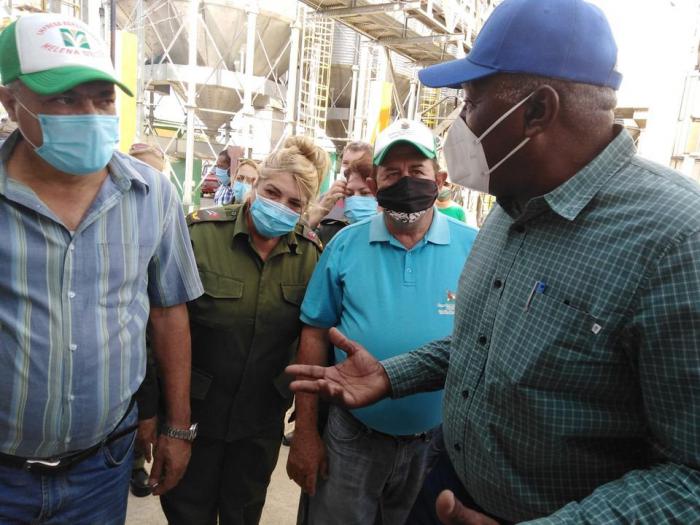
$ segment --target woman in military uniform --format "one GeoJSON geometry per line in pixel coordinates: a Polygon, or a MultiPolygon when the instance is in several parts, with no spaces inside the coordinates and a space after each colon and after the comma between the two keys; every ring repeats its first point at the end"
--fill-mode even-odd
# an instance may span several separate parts
{"type": "Polygon", "coordinates": [[[244,203],[198,211],[187,217],[199,273],[205,290],[203,296],[189,304],[192,344],[192,420],[198,423],[198,435],[193,444],[192,455],[187,472],[177,487],[162,497],[161,502],[169,523],[193,525],[218,523],[223,525],[258,524],[272,471],[276,465],[283,429],[283,417],[292,402],[284,369],[294,356],[301,327],[299,311],[306,287],[319,256],[320,243],[312,231],[299,224],[299,218],[314,201],[329,164],[328,155],[307,137],[290,137],[282,149],[271,154],[262,164],[258,180],[244,203]]]}

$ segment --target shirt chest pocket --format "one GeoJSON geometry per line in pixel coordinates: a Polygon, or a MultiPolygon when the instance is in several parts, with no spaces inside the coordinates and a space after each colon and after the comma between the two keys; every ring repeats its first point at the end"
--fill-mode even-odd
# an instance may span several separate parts
{"type": "Polygon", "coordinates": [[[202,324],[227,329],[234,328],[235,323],[243,322],[251,317],[244,292],[245,288],[244,282],[240,280],[208,271],[200,270],[200,277],[204,290],[204,294],[189,305],[190,317],[202,324]]]}
{"type": "MultiPolygon", "coordinates": [[[[604,322],[560,299],[543,294],[535,294],[526,310],[521,313],[521,319],[515,323],[501,323],[502,341],[494,340],[496,358],[502,370],[512,383],[540,389],[555,390],[589,389],[600,377],[599,372],[612,358],[602,341],[607,335],[604,322]]],[[[493,334],[498,334],[498,326],[493,334]]]]}

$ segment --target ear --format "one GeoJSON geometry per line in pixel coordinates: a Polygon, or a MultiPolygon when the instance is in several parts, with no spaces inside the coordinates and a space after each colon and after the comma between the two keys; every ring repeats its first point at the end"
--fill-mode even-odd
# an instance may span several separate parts
{"type": "Polygon", "coordinates": [[[377,194],[377,185],[376,178],[373,176],[369,176],[371,177],[367,177],[366,181],[365,181],[367,186],[375,197],[377,194]]]}
{"type": "Polygon", "coordinates": [[[552,127],[558,116],[560,111],[560,99],[556,90],[548,85],[542,85],[535,90],[525,105],[524,119],[525,119],[525,137],[532,137],[545,131],[552,127]]]}
{"type": "Polygon", "coordinates": [[[442,188],[446,181],[448,174],[445,170],[441,170],[436,173],[436,182],[438,186],[438,188],[442,188]]]}
{"type": "Polygon", "coordinates": [[[0,101],[4,107],[12,121],[17,122],[17,118],[15,109],[16,101],[15,96],[9,88],[4,86],[0,86],[0,101]]]}

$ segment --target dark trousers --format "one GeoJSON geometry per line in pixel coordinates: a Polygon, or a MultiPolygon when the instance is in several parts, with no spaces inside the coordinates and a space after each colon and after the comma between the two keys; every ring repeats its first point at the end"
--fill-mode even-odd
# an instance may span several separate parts
{"type": "Polygon", "coordinates": [[[215,525],[218,516],[220,525],[257,525],[260,519],[271,475],[276,465],[282,436],[242,439],[231,442],[203,437],[198,437],[193,444],[192,456],[185,475],[178,485],[161,498],[161,505],[170,525],[215,525]]]}
{"type": "Polygon", "coordinates": [[[435,504],[438,496],[444,490],[451,490],[462,504],[478,512],[483,513],[499,522],[500,525],[512,525],[511,523],[488,513],[477,504],[466,490],[459,479],[445,450],[442,430],[434,436],[431,445],[431,452],[438,454],[433,465],[424,482],[421,490],[414,504],[405,525],[441,525],[435,509],[435,504]]]}

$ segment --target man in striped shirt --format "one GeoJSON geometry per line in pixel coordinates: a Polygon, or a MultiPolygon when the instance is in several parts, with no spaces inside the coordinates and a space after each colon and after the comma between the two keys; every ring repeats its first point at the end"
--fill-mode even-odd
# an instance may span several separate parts
{"type": "Polygon", "coordinates": [[[0,522],[120,523],[124,521],[132,458],[136,415],[131,398],[143,380],[146,362],[145,328],[150,316],[152,343],[164,384],[167,417],[158,444],[151,480],[158,494],[177,484],[189,460],[191,437],[189,402],[190,344],[186,303],[202,293],[180,204],[172,186],[162,174],[116,151],[119,121],[115,115],[115,84],[130,96],[129,89],[116,79],[104,44],[82,22],[62,15],[36,14],[21,17],[0,34],[0,100],[19,128],[0,148],[0,229],[4,241],[0,246],[0,522]]]}

